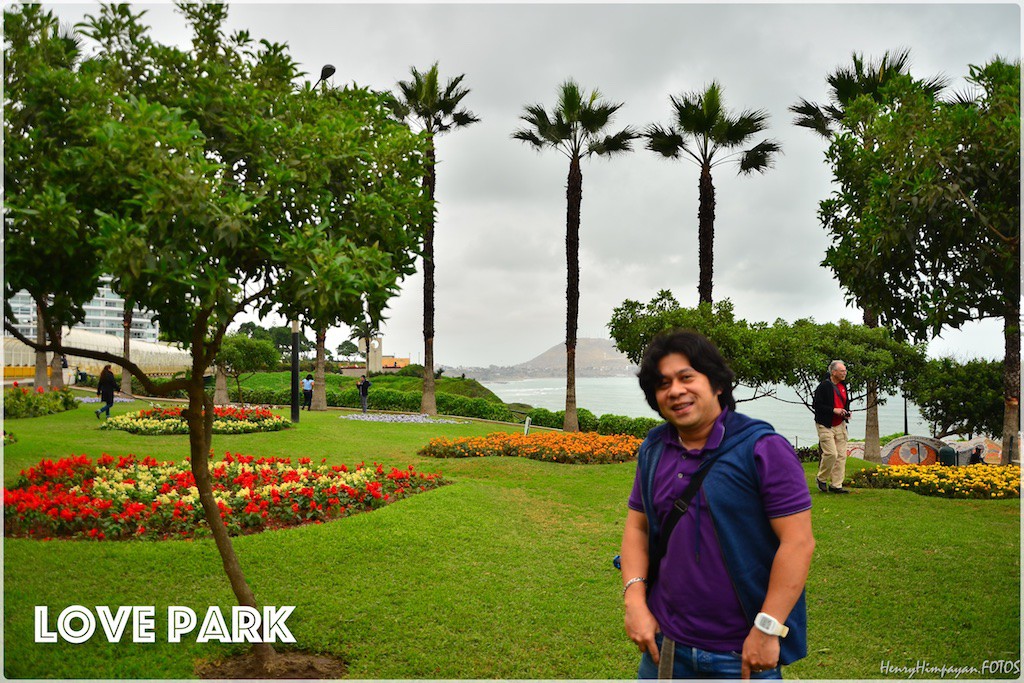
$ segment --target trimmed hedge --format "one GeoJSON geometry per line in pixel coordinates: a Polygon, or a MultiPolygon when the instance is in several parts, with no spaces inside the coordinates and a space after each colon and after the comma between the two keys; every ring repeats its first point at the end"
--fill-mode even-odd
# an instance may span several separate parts
{"type": "MultiPolygon", "coordinates": [[[[470,398],[452,394],[440,393],[436,395],[437,410],[442,414],[510,422],[514,421],[513,415],[507,406],[484,399],[470,398]]],[[[374,410],[394,412],[419,413],[421,405],[421,394],[417,392],[407,392],[383,389],[370,389],[368,407],[374,410]]],[[[275,390],[267,388],[249,389],[243,388],[241,398],[239,398],[237,389],[229,389],[230,400],[246,403],[286,405],[291,401],[291,389],[275,390]]],[[[335,407],[357,408],[361,405],[358,390],[354,388],[342,389],[326,389],[327,405],[335,407]]]]}
{"type": "MultiPolygon", "coordinates": [[[[438,393],[436,397],[437,410],[441,414],[506,422],[515,422],[516,418],[507,405],[479,398],[470,398],[454,394],[438,393]]],[[[630,435],[643,439],[649,430],[661,424],[662,420],[642,417],[638,418],[606,414],[599,418],[586,408],[578,408],[578,418],[581,432],[596,432],[602,435],[630,435]]],[[[390,389],[370,389],[368,407],[373,410],[412,413],[420,413],[421,392],[398,391],[390,389]]],[[[291,400],[291,389],[243,388],[240,399],[236,388],[231,387],[228,392],[232,401],[256,404],[288,405],[291,400]]],[[[340,390],[328,388],[326,392],[327,405],[334,407],[360,408],[358,389],[353,388],[340,390]]],[[[527,414],[534,426],[562,429],[565,411],[552,411],[542,408],[535,408],[527,414]]]]}
{"type": "MultiPolygon", "coordinates": [[[[602,435],[630,435],[643,439],[649,431],[663,422],[659,419],[642,417],[634,418],[618,415],[606,414],[598,418],[590,411],[583,408],[578,408],[578,417],[580,430],[584,432],[596,432],[602,435]]],[[[552,411],[542,408],[536,408],[528,414],[533,425],[558,429],[562,428],[564,421],[564,411],[552,411]]]]}

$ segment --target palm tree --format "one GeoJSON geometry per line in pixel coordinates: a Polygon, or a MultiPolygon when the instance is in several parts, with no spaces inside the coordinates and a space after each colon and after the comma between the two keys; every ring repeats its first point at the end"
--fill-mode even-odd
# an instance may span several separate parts
{"type": "MultiPolygon", "coordinates": [[[[878,104],[882,101],[884,88],[898,77],[909,75],[910,55],[909,49],[901,49],[894,52],[886,51],[880,59],[866,62],[862,54],[853,52],[851,65],[839,67],[825,78],[829,88],[827,104],[816,104],[802,98],[798,103],[789,107],[789,111],[795,114],[794,124],[812,130],[826,140],[831,140],[836,133],[849,126],[845,123],[847,108],[856,100],[862,97],[869,97],[878,104]]],[[[881,463],[877,385],[873,380],[868,380],[866,388],[865,443],[865,460],[881,463]]],[[[920,82],[928,94],[935,98],[946,87],[947,81],[944,77],[939,76],[920,82]]],[[[872,309],[862,306],[865,326],[873,328],[878,326],[877,315],[872,309]]],[[[860,137],[860,131],[849,130],[856,137],[860,137]]],[[[870,144],[865,139],[862,144],[870,144]]]]}
{"type": "Polygon", "coordinates": [[[568,157],[566,248],[567,269],[566,376],[566,405],[563,429],[567,431],[579,431],[575,391],[575,360],[579,294],[579,236],[582,183],[581,160],[595,154],[606,156],[631,150],[631,142],[640,135],[629,126],[612,135],[602,134],[622,104],[605,103],[596,89],[585,95],[576,82],[570,79],[560,86],[558,103],[550,115],[541,104],[526,106],[524,115],[519,117],[529,125],[514,132],[512,137],[531,145],[539,151],[551,147],[568,157]]]}
{"type": "MultiPolygon", "coordinates": [[[[471,91],[460,86],[465,74],[449,80],[442,91],[440,85],[437,61],[424,74],[411,67],[412,80],[398,82],[400,96],[395,104],[395,111],[401,118],[421,126],[428,139],[426,175],[423,179],[423,186],[433,208],[435,193],[435,165],[436,161],[434,137],[456,128],[462,128],[480,120],[472,112],[459,107],[462,100],[471,91]]],[[[421,412],[432,415],[436,414],[436,405],[433,364],[434,320],[434,228],[435,214],[433,210],[428,215],[424,233],[423,255],[424,273],[423,307],[424,363],[425,368],[421,412]]]]}
{"type": "MultiPolygon", "coordinates": [[[[829,104],[816,104],[801,98],[798,103],[789,107],[789,111],[797,115],[794,121],[795,125],[810,129],[826,139],[831,139],[834,133],[843,126],[847,107],[859,97],[868,96],[876,102],[881,102],[883,88],[897,77],[909,74],[910,54],[909,49],[901,49],[891,53],[887,51],[876,61],[866,62],[862,54],[854,52],[852,56],[852,66],[838,68],[826,77],[829,88],[829,104]]],[[[921,82],[927,93],[935,97],[947,86],[947,79],[938,76],[921,82]]]]}
{"type": "Polygon", "coordinates": [[[644,133],[648,149],[674,159],[684,157],[700,166],[698,222],[699,269],[698,295],[701,303],[712,301],[715,191],[711,174],[712,168],[724,163],[736,163],[740,173],[763,172],[772,165],[774,155],[780,151],[779,143],[766,139],[746,150],[734,151],[749,143],[754,135],[766,129],[768,116],[764,110],[747,110],[732,118],[723,107],[721,89],[717,82],[713,82],[703,90],[670,97],[675,121],[666,128],[656,124],[650,125],[644,133]]]}

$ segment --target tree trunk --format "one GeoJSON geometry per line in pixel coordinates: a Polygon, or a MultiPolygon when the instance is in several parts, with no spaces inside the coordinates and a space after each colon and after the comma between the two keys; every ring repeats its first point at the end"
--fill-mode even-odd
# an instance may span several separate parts
{"type": "Polygon", "coordinates": [[[566,239],[567,281],[566,297],[567,303],[566,332],[566,400],[563,430],[567,432],[579,432],[575,385],[575,362],[577,339],[579,300],[579,237],[582,194],[582,176],[579,158],[575,157],[571,159],[567,183],[567,216],[566,239]]]}
{"type": "Polygon", "coordinates": [[[434,272],[434,236],[435,214],[434,201],[436,185],[435,174],[435,165],[436,161],[433,137],[429,135],[428,140],[426,174],[422,183],[431,204],[424,237],[423,261],[424,267],[423,302],[424,367],[421,412],[430,415],[437,415],[435,390],[433,345],[435,333],[434,324],[434,293],[435,289],[434,272]]]}
{"type": "MultiPolygon", "coordinates": [[[[51,388],[60,389],[64,388],[63,373],[63,369],[61,359],[61,354],[55,352],[52,357],[50,365],[50,378],[49,380],[51,388]]],[[[52,341],[60,344],[62,331],[58,326],[57,331],[57,338],[52,341]]]]}
{"type": "MultiPolygon", "coordinates": [[[[127,298],[125,301],[123,315],[123,357],[127,360],[131,360],[130,352],[131,328],[133,317],[133,305],[127,298]]],[[[131,374],[122,367],[121,390],[122,394],[132,395],[132,389],[131,374]]]]}
{"type": "Polygon", "coordinates": [[[698,285],[699,303],[712,303],[714,226],[715,214],[715,191],[712,180],[710,166],[706,164],[702,166],[699,187],[698,233],[699,255],[699,281],[698,285]]]}
{"type": "Polygon", "coordinates": [[[316,359],[314,373],[314,383],[313,392],[310,410],[323,411],[327,409],[325,378],[325,356],[326,328],[318,329],[315,330],[316,343],[316,359]]]}
{"type": "Polygon", "coordinates": [[[1007,313],[1004,319],[1004,407],[1001,463],[1005,465],[1010,464],[1014,460],[1020,461],[1020,395],[1021,376],[1020,371],[1020,360],[1021,336],[1019,322],[1020,318],[1019,289],[1016,295],[1008,297],[1007,313]]]}
{"type": "MultiPolygon", "coordinates": [[[[205,349],[194,344],[192,348],[193,356],[193,373],[188,386],[189,406],[183,415],[189,426],[189,436],[191,467],[202,507],[233,592],[239,605],[260,609],[246,580],[221,514],[213,495],[212,480],[209,469],[209,456],[212,442],[213,410],[213,401],[204,391],[203,374],[206,369],[200,359],[205,355],[205,349]]],[[[275,652],[273,647],[266,643],[254,643],[253,649],[264,670],[271,671],[275,652]]]]}
{"type": "MultiPolygon", "coordinates": [[[[873,379],[868,379],[866,387],[865,445],[864,450],[864,457],[866,461],[881,465],[880,435],[879,430],[878,397],[877,382],[873,379]]],[[[877,317],[872,310],[864,308],[864,325],[870,328],[878,328],[877,317]]]]}
{"type": "MultiPolygon", "coordinates": [[[[47,360],[45,352],[36,351],[35,356],[35,363],[34,386],[41,387],[45,390],[48,386],[47,370],[48,366],[47,360]]],[[[36,329],[36,341],[41,346],[46,344],[46,334],[44,324],[43,311],[42,307],[37,304],[36,329]]]]}
{"type": "MultiPolygon", "coordinates": [[[[215,365],[215,382],[214,405],[225,405],[230,403],[230,399],[227,387],[227,375],[219,365],[215,365]]],[[[242,402],[240,395],[237,402],[242,402]]]]}

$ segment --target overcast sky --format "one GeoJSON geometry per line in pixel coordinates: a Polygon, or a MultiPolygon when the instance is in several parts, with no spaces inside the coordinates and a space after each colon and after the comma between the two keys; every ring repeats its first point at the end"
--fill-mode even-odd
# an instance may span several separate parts
{"type": "MultiPolygon", "coordinates": [[[[436,310],[435,363],[450,365],[502,365],[523,362],[565,339],[565,209],[566,158],[553,150],[540,154],[511,137],[525,105],[539,103],[551,110],[559,84],[569,77],[622,106],[614,128],[669,122],[670,97],[719,81],[728,110],[765,109],[770,116],[767,136],[780,141],[783,153],[764,175],[738,176],[734,166],[716,167],[715,300],[730,297],[739,316],[751,321],[812,317],[819,322],[862,319],[859,311],[848,307],[831,271],[819,265],[829,242],[816,216],[818,202],[830,193],[830,172],[824,161],[826,142],[794,124],[787,108],[801,98],[824,103],[827,73],[850,62],[854,50],[875,58],[887,50],[910,48],[914,76],[947,75],[960,90],[969,64],[982,64],[996,55],[1020,58],[1021,16],[1017,4],[414,4],[305,4],[232,3],[230,27],[247,29],[256,37],[284,43],[314,81],[325,62],[337,66],[332,85],[357,84],[386,90],[438,60],[443,79],[465,73],[466,104],[482,121],[437,139],[436,310]]],[[[647,302],[659,289],[670,289],[683,306],[696,306],[698,170],[691,162],[665,160],[640,146],[630,154],[583,162],[579,337],[605,337],[612,310],[627,298],[647,302]]],[[[402,294],[393,301],[384,330],[383,352],[422,362],[422,277],[418,274],[404,281],[402,294]]],[[[932,342],[930,354],[1002,358],[1002,323],[986,320],[932,342]]],[[[146,5],[156,39],[178,43],[186,36],[182,20],[169,5],[146,5]]],[[[60,14],[74,21],[96,5],[54,5],[60,14]]],[[[349,335],[344,327],[328,334],[331,349],[349,335]]]]}

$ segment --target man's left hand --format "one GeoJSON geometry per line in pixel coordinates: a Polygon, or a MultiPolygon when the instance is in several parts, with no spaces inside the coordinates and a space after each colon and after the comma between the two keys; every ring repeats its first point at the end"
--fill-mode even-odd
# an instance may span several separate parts
{"type": "Polygon", "coordinates": [[[741,675],[742,679],[749,679],[752,672],[757,673],[778,667],[780,652],[780,640],[778,636],[771,636],[753,627],[744,642],[742,652],[741,675]]]}

